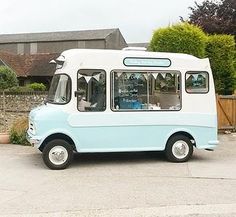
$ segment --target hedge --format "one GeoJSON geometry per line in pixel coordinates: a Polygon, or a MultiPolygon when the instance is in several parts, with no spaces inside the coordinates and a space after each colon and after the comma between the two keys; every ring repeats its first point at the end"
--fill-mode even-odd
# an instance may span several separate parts
{"type": "Polygon", "coordinates": [[[32,83],[28,85],[27,84],[27,88],[28,88],[35,91],[45,91],[46,90],[46,86],[42,83],[38,83],[34,82],[35,83],[32,83]]]}
{"type": "Polygon", "coordinates": [[[235,67],[235,44],[234,37],[229,35],[212,35],[208,37],[208,39],[206,49],[206,54],[209,59],[210,59],[211,67],[212,69],[215,82],[216,92],[220,94],[224,94],[227,95],[232,94],[235,88],[236,82],[236,71],[234,65],[235,67]]]}
{"type": "Polygon", "coordinates": [[[150,49],[153,51],[165,52],[169,52],[182,53],[191,54],[197,57],[204,57],[205,55],[205,50],[206,42],[207,38],[205,34],[199,27],[186,23],[181,23],[175,25],[164,28],[161,28],[155,31],[151,40],[150,45],[150,49]]]}

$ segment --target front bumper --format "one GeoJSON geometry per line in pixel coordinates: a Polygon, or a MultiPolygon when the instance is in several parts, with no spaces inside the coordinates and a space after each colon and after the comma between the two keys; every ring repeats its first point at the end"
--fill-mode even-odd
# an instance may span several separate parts
{"type": "Polygon", "coordinates": [[[27,131],[26,136],[26,138],[31,145],[37,148],[39,148],[41,144],[41,141],[42,139],[38,137],[31,134],[27,131]]]}

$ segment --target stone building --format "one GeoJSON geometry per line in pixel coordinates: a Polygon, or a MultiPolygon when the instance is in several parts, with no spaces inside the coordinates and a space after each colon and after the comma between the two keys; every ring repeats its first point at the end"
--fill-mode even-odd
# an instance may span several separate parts
{"type": "Polygon", "coordinates": [[[73,48],[79,48],[102,49],[121,49],[128,46],[119,29],[101,29],[99,30],[94,30],[72,31],[58,32],[36,33],[14,34],[6,34],[0,35],[0,52],[8,52],[16,54],[26,54],[49,53],[60,53],[65,50],[73,48]]]}

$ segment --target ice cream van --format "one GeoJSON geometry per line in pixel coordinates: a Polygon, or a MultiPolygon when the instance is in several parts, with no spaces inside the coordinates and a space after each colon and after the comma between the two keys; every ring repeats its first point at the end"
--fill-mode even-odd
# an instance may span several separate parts
{"type": "Polygon", "coordinates": [[[122,50],[73,49],[65,51],[55,60],[56,70],[52,80],[48,96],[44,104],[32,110],[29,115],[29,127],[27,133],[27,137],[30,143],[42,152],[44,162],[50,169],[64,169],[71,163],[74,153],[117,152],[164,151],[168,160],[174,162],[185,162],[191,158],[194,148],[212,150],[218,145],[217,134],[217,119],[215,91],[212,73],[208,59],[200,59],[190,55],[184,54],[156,52],[148,52],[141,49],[127,48],[122,50]]]}

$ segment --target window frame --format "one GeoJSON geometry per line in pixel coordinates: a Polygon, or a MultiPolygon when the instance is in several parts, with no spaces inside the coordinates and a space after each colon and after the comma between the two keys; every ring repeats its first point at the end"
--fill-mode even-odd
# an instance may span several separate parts
{"type": "Polygon", "coordinates": [[[107,73],[105,69],[98,69],[84,68],[80,68],[77,72],[77,78],[76,76],[77,83],[76,81],[77,88],[76,86],[76,91],[78,91],[78,75],[81,70],[94,70],[95,72],[97,71],[104,72],[105,74],[105,109],[101,111],[80,111],[78,107],[78,97],[76,97],[76,104],[77,104],[76,106],[78,111],[81,112],[85,113],[92,112],[104,112],[106,111],[108,107],[107,104],[108,106],[107,101],[107,73]]]}
{"type": "Polygon", "coordinates": [[[182,97],[183,93],[182,88],[182,75],[181,71],[175,70],[145,70],[123,69],[112,69],[110,73],[110,110],[113,112],[178,112],[182,110],[182,97]],[[115,72],[126,72],[130,73],[141,72],[141,73],[148,72],[161,72],[172,73],[170,72],[179,73],[180,75],[180,79],[179,92],[180,100],[179,98],[180,104],[180,109],[176,110],[164,109],[157,110],[141,109],[125,109],[119,110],[113,109],[112,105],[113,103],[113,93],[114,87],[113,89],[114,84],[113,80],[113,73],[115,72]]]}
{"type": "Polygon", "coordinates": [[[209,72],[205,71],[186,71],[185,76],[185,92],[188,94],[208,94],[210,90],[210,85],[209,78],[210,80],[209,72]],[[191,92],[187,91],[186,80],[187,82],[187,76],[188,72],[190,74],[195,74],[206,73],[208,77],[207,81],[208,80],[209,81],[205,84],[207,84],[207,88],[208,87],[206,92],[196,92],[198,91],[194,92],[191,92]]]}
{"type": "MultiPolygon", "coordinates": [[[[70,103],[70,102],[72,98],[72,80],[70,76],[68,74],[64,73],[57,73],[59,74],[54,74],[53,77],[59,75],[65,75],[70,79],[68,79],[70,86],[70,97],[68,101],[69,102],[63,103],[61,103],[51,102],[47,100],[48,96],[47,95],[46,102],[50,104],[61,105],[65,105],[69,103],[70,103]]],[[[51,84],[50,82],[50,86],[51,88],[51,84]]],[[[48,94],[49,96],[49,91],[48,94]]]]}

